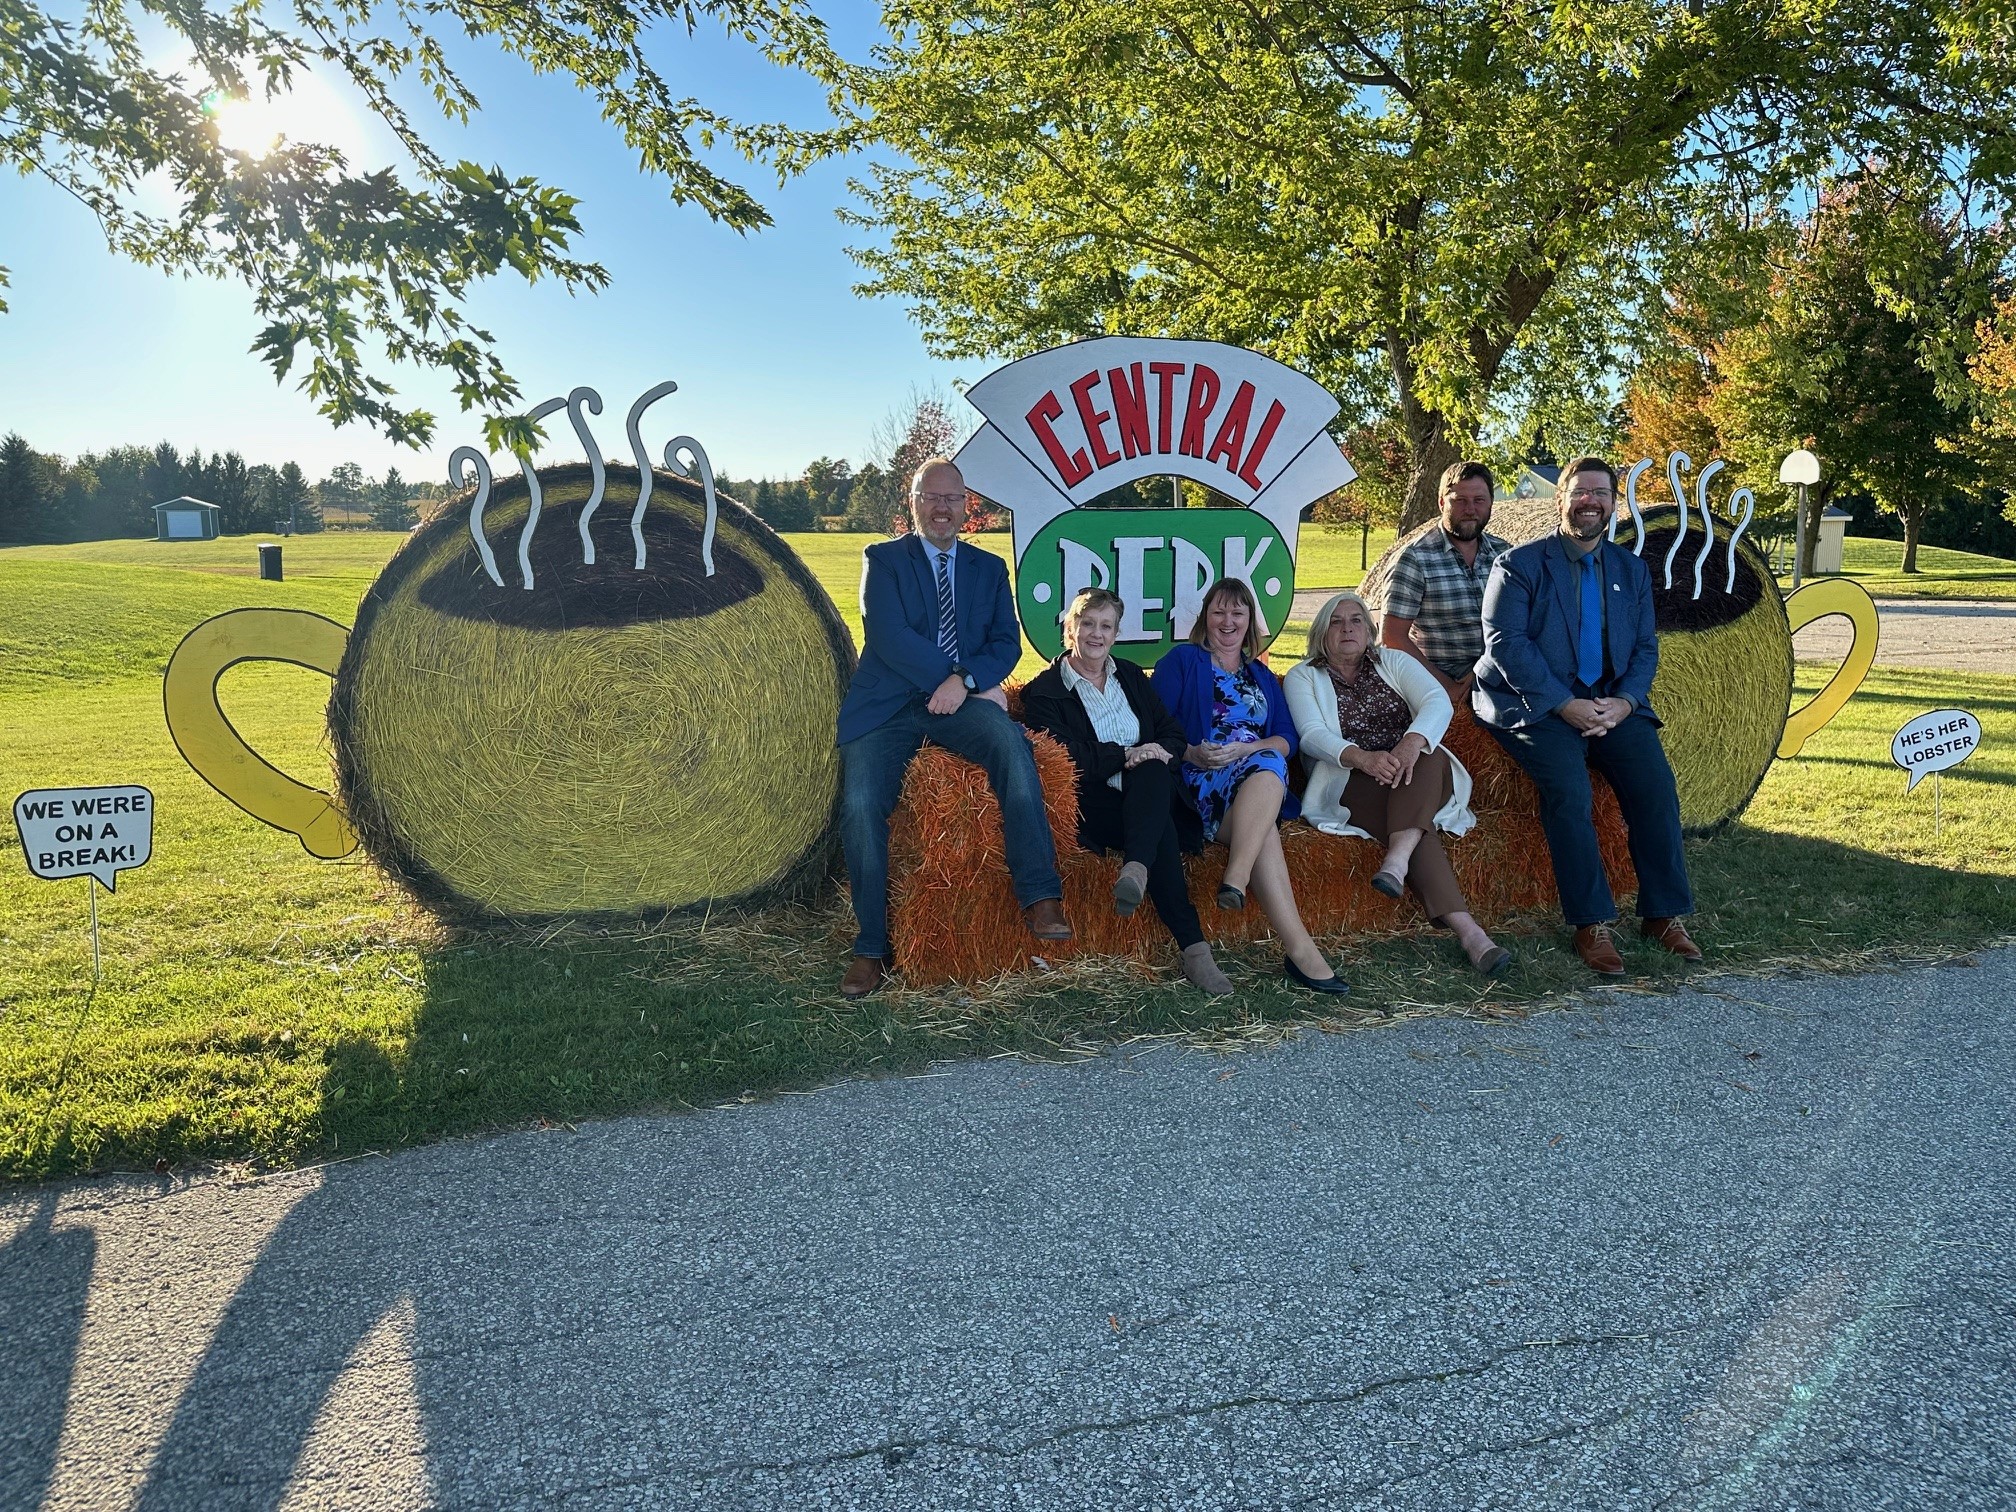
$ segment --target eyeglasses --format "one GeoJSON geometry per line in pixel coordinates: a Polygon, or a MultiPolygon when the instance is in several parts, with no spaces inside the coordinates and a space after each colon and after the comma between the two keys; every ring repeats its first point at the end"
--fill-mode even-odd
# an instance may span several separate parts
{"type": "Polygon", "coordinates": [[[1568,497],[1572,502],[1607,502],[1615,498],[1613,490],[1605,489],[1574,489],[1569,492],[1568,497]]]}
{"type": "Polygon", "coordinates": [[[952,505],[963,504],[969,496],[965,490],[953,492],[921,492],[914,497],[920,502],[930,504],[934,503],[952,505]]]}

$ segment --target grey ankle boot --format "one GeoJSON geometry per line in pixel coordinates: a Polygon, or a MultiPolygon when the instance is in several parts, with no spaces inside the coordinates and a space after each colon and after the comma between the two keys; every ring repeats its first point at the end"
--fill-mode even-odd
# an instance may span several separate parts
{"type": "Polygon", "coordinates": [[[1183,949],[1181,956],[1181,970],[1185,979],[1209,995],[1229,995],[1234,991],[1233,984],[1216,964],[1208,942],[1199,942],[1183,949]]]}
{"type": "Polygon", "coordinates": [[[1121,869],[1112,891],[1115,914],[1122,917],[1132,916],[1145,895],[1148,878],[1147,868],[1140,862],[1127,862],[1121,869]]]}

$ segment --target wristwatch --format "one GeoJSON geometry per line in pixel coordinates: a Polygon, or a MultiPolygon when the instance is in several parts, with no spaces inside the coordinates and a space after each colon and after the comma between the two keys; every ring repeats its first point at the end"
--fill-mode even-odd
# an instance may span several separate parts
{"type": "Polygon", "coordinates": [[[950,670],[952,674],[960,678],[965,689],[970,692],[977,691],[977,684],[975,679],[963,664],[954,662],[950,670]]]}

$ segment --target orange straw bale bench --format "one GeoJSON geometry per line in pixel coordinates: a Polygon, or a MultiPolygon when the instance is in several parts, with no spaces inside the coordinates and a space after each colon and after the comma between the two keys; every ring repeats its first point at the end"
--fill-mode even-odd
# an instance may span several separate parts
{"type": "MultiPolygon", "coordinates": [[[[911,764],[891,827],[890,938],[896,964],[910,983],[972,982],[1027,968],[1036,954],[1053,963],[1079,953],[1173,960],[1174,946],[1148,902],[1126,920],[1113,915],[1110,897],[1120,858],[1079,848],[1075,773],[1065,749],[1045,734],[1031,736],[1075,940],[1064,944],[1037,942],[1025,928],[1007,876],[1000,810],[982,769],[940,748],[926,746],[911,764]]],[[[1515,913],[1559,907],[1531,781],[1466,711],[1459,711],[1445,744],[1472,774],[1476,826],[1462,839],[1442,838],[1472,911],[1487,928],[1515,913]]],[[[1304,920],[1319,937],[1339,932],[1387,934],[1426,926],[1417,901],[1387,899],[1369,886],[1383,850],[1367,840],[1328,835],[1298,821],[1282,827],[1283,848],[1304,920]]],[[[1256,901],[1237,914],[1214,906],[1226,852],[1212,844],[1199,856],[1186,858],[1186,871],[1207,937],[1215,942],[1262,939],[1269,929],[1256,901]]],[[[1619,898],[1636,890],[1622,820],[1613,794],[1599,776],[1595,781],[1597,830],[1606,869],[1619,898]]]]}

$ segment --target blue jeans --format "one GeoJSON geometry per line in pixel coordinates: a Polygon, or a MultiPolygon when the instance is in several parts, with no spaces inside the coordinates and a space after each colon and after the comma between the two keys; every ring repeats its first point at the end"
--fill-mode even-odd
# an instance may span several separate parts
{"type": "Polygon", "coordinates": [[[1694,905],[1682,848],[1682,835],[1676,784],[1652,719],[1635,713],[1605,736],[1585,738],[1557,714],[1517,730],[1486,727],[1531,778],[1539,792],[1539,810],[1565,919],[1571,927],[1610,922],[1619,914],[1602,863],[1593,817],[1592,767],[1604,775],[1618,798],[1639,883],[1637,906],[1641,918],[1667,918],[1691,913],[1694,905]]]}
{"type": "Polygon", "coordinates": [[[970,696],[952,715],[932,715],[926,708],[926,696],[920,693],[882,725],[839,747],[843,765],[841,833],[858,931],[854,948],[857,955],[888,957],[888,827],[910,760],[926,740],[978,764],[986,772],[1002,811],[1006,857],[1017,900],[1022,906],[1062,896],[1062,888],[1040,781],[1025,730],[992,702],[970,696]]]}

